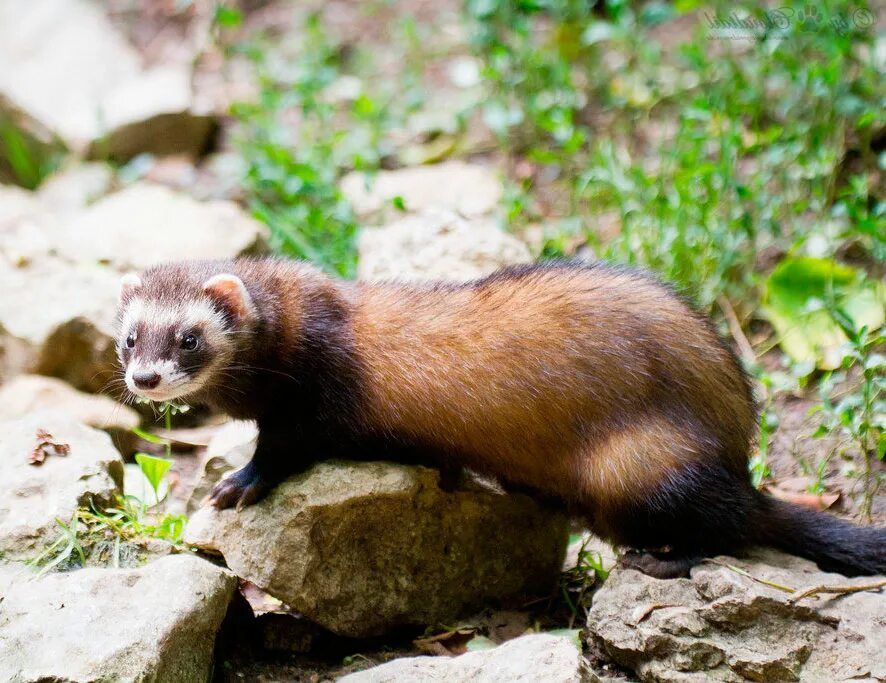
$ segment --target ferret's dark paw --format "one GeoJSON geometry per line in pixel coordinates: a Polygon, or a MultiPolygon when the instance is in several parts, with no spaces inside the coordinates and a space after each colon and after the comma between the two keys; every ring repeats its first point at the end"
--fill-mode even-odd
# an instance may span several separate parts
{"type": "Polygon", "coordinates": [[[618,563],[621,568],[634,569],[655,578],[666,579],[684,577],[689,576],[689,570],[698,562],[697,558],[683,555],[676,555],[669,553],[655,553],[635,550],[631,549],[624,553],[619,559],[618,563]]]}
{"type": "Polygon", "coordinates": [[[254,467],[250,464],[217,483],[208,497],[208,502],[220,510],[235,506],[239,510],[264,498],[273,486],[265,481],[256,471],[254,467]]]}

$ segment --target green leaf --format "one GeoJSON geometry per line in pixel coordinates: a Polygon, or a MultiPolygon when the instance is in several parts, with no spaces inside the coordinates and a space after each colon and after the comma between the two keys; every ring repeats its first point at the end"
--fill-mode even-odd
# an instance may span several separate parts
{"type": "Polygon", "coordinates": [[[487,637],[478,635],[472,638],[466,645],[466,649],[470,652],[477,651],[494,649],[497,645],[496,643],[487,637]]]}
{"type": "Polygon", "coordinates": [[[843,356],[841,348],[849,339],[842,328],[858,330],[862,327],[878,328],[884,323],[884,306],[886,302],[886,283],[865,280],[860,272],[853,268],[828,259],[807,257],[786,258],[775,268],[766,281],[762,311],[778,333],[780,347],[796,362],[814,362],[821,369],[834,369],[840,366],[843,356]]]}
{"type": "Polygon", "coordinates": [[[167,445],[171,443],[169,440],[152,434],[135,426],[131,431],[138,437],[153,444],[160,445],[167,445]]]}
{"type": "Polygon", "coordinates": [[[151,485],[155,494],[155,499],[159,498],[158,489],[163,477],[172,465],[172,460],[153,456],[143,453],[136,453],[135,459],[143,473],[151,485]]]}
{"type": "Polygon", "coordinates": [[[581,632],[581,629],[554,629],[547,632],[552,635],[566,637],[570,638],[575,646],[580,650],[582,649],[582,645],[580,636],[581,632]]]}
{"type": "Polygon", "coordinates": [[[239,9],[223,5],[219,5],[216,9],[215,16],[215,23],[219,26],[225,28],[233,28],[239,26],[242,22],[243,16],[239,9]]]}

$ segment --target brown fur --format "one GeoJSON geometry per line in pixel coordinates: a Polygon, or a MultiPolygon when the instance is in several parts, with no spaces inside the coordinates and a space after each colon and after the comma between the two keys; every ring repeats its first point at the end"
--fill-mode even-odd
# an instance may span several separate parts
{"type": "Polygon", "coordinates": [[[694,431],[668,417],[675,409],[709,426],[735,467],[744,469],[755,417],[747,383],[731,354],[704,323],[675,296],[655,282],[628,270],[561,268],[532,271],[517,279],[488,279],[468,288],[360,285],[352,318],[357,351],[365,371],[368,400],[366,411],[373,426],[395,434],[405,434],[459,452],[469,466],[519,484],[537,486],[579,504],[594,505],[637,496],[685,459],[711,456],[708,443],[699,442],[694,431]]]}

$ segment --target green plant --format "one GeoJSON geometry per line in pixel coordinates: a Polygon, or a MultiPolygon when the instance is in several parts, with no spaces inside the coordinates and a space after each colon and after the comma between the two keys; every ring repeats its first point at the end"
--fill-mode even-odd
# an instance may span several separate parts
{"type": "MultiPolygon", "coordinates": [[[[822,412],[824,420],[812,436],[839,435],[860,453],[863,465],[860,472],[853,470],[862,482],[863,492],[861,516],[870,519],[873,499],[886,476],[881,472],[875,473],[873,467],[874,459],[882,461],[886,455],[886,357],[876,351],[886,345],[886,328],[871,332],[864,326],[857,328],[852,319],[841,309],[832,309],[831,314],[849,341],[842,347],[841,372],[832,371],[826,374],[819,386],[821,405],[814,407],[813,412],[822,412]],[[838,395],[834,387],[848,383],[850,389],[838,395]],[[852,371],[859,373],[854,383],[848,374],[852,371]]],[[[825,466],[835,451],[831,451],[820,467],[819,479],[822,475],[821,467],[825,466]]]]}
{"type": "MultiPolygon", "coordinates": [[[[100,508],[93,503],[77,509],[68,524],[56,519],[61,534],[39,554],[27,562],[42,574],[56,568],[66,569],[85,565],[88,560],[117,567],[124,562],[135,562],[146,539],[160,539],[176,545],[180,544],[186,516],[161,513],[155,510],[163,500],[159,493],[162,480],[171,466],[171,442],[137,428],[133,430],[140,438],[165,447],[166,459],[137,452],[135,459],[152,488],[155,499],[150,502],[129,494],[117,496],[115,505],[100,508]]],[[[162,411],[167,431],[171,428],[172,415],[187,411],[189,407],[170,403],[162,403],[158,410],[162,411]]]]}
{"type": "MultiPolygon", "coordinates": [[[[868,166],[878,163],[871,147],[872,131],[882,127],[883,83],[872,55],[873,33],[849,26],[836,30],[827,21],[812,32],[793,26],[777,39],[766,33],[742,51],[722,50],[712,58],[712,41],[702,20],[690,40],[665,54],[648,31],[650,26],[674,14],[673,8],[651,4],[638,13],[622,2],[580,3],[569,0],[537,0],[514,3],[501,0],[474,0],[467,5],[475,52],[481,59],[489,97],[484,101],[486,120],[510,155],[534,160],[555,186],[560,201],[546,220],[544,256],[569,255],[582,235],[598,256],[653,268],[708,308],[723,295],[746,314],[759,306],[759,254],[766,249],[795,249],[838,224],[839,239],[857,241],[874,254],[882,253],[883,203],[870,195],[864,175],[842,181],[840,160],[849,137],[868,166]],[[606,237],[596,233],[597,217],[603,212],[616,216],[618,229],[606,237]],[[608,128],[597,134],[593,126],[597,109],[616,112],[608,128]]],[[[827,9],[834,18],[852,16],[849,2],[833,2],[827,9]]],[[[523,199],[517,206],[509,196],[508,215],[518,221],[523,199]]],[[[710,10],[727,14],[735,8],[719,1],[710,10]]],[[[696,6],[692,2],[675,5],[681,12],[696,6]]],[[[788,2],[788,15],[803,3],[788,2]]],[[[830,239],[828,247],[832,253],[840,244],[830,239]]]]}
{"type": "MultiPolygon", "coordinates": [[[[281,46],[257,42],[244,51],[250,56],[259,77],[260,91],[256,100],[237,104],[233,109],[239,123],[234,142],[248,165],[245,181],[247,200],[253,213],[270,227],[273,249],[282,253],[309,260],[331,273],[351,278],[356,272],[356,219],[337,186],[345,171],[356,170],[370,174],[379,168],[383,159],[396,153],[387,133],[423,103],[423,90],[419,87],[413,58],[404,75],[405,82],[380,85],[377,80],[357,78],[352,71],[371,71],[371,57],[364,52],[346,55],[340,45],[328,35],[318,17],[310,16],[304,24],[304,39],[296,54],[281,58],[281,46]],[[358,90],[337,95],[334,87],[344,83],[358,90]],[[272,49],[276,51],[275,59],[268,58],[272,49]]],[[[407,21],[398,25],[409,50],[416,51],[415,26],[407,21]]]]}
{"type": "Polygon", "coordinates": [[[781,348],[796,362],[812,364],[825,369],[833,369],[840,366],[845,357],[842,352],[848,338],[846,329],[856,330],[862,327],[880,327],[884,322],[884,307],[886,303],[886,284],[865,278],[859,270],[829,259],[806,257],[795,257],[782,260],[766,279],[762,311],[776,330],[781,348]],[[848,322],[840,323],[835,311],[840,312],[848,322]]]}
{"type": "Polygon", "coordinates": [[[57,167],[59,160],[59,155],[46,150],[41,151],[37,149],[37,144],[28,141],[12,120],[7,119],[0,115],[0,161],[5,161],[17,183],[28,189],[34,189],[57,167]]]}
{"type": "MultiPolygon", "coordinates": [[[[569,628],[571,629],[576,619],[583,619],[585,615],[580,612],[589,610],[592,590],[604,582],[608,577],[609,571],[605,569],[603,559],[600,552],[588,549],[588,545],[594,538],[590,536],[586,536],[578,550],[576,564],[561,574],[560,583],[560,592],[571,613],[569,628]]],[[[575,542],[580,538],[576,535],[570,535],[570,541],[575,542]]]]}

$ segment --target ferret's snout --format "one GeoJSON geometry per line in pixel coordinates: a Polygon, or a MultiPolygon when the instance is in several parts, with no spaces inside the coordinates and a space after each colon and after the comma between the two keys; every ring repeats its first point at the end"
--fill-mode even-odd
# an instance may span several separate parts
{"type": "Polygon", "coordinates": [[[138,388],[148,390],[156,388],[160,384],[161,376],[157,372],[149,370],[150,371],[140,371],[133,374],[133,382],[138,388]]]}

